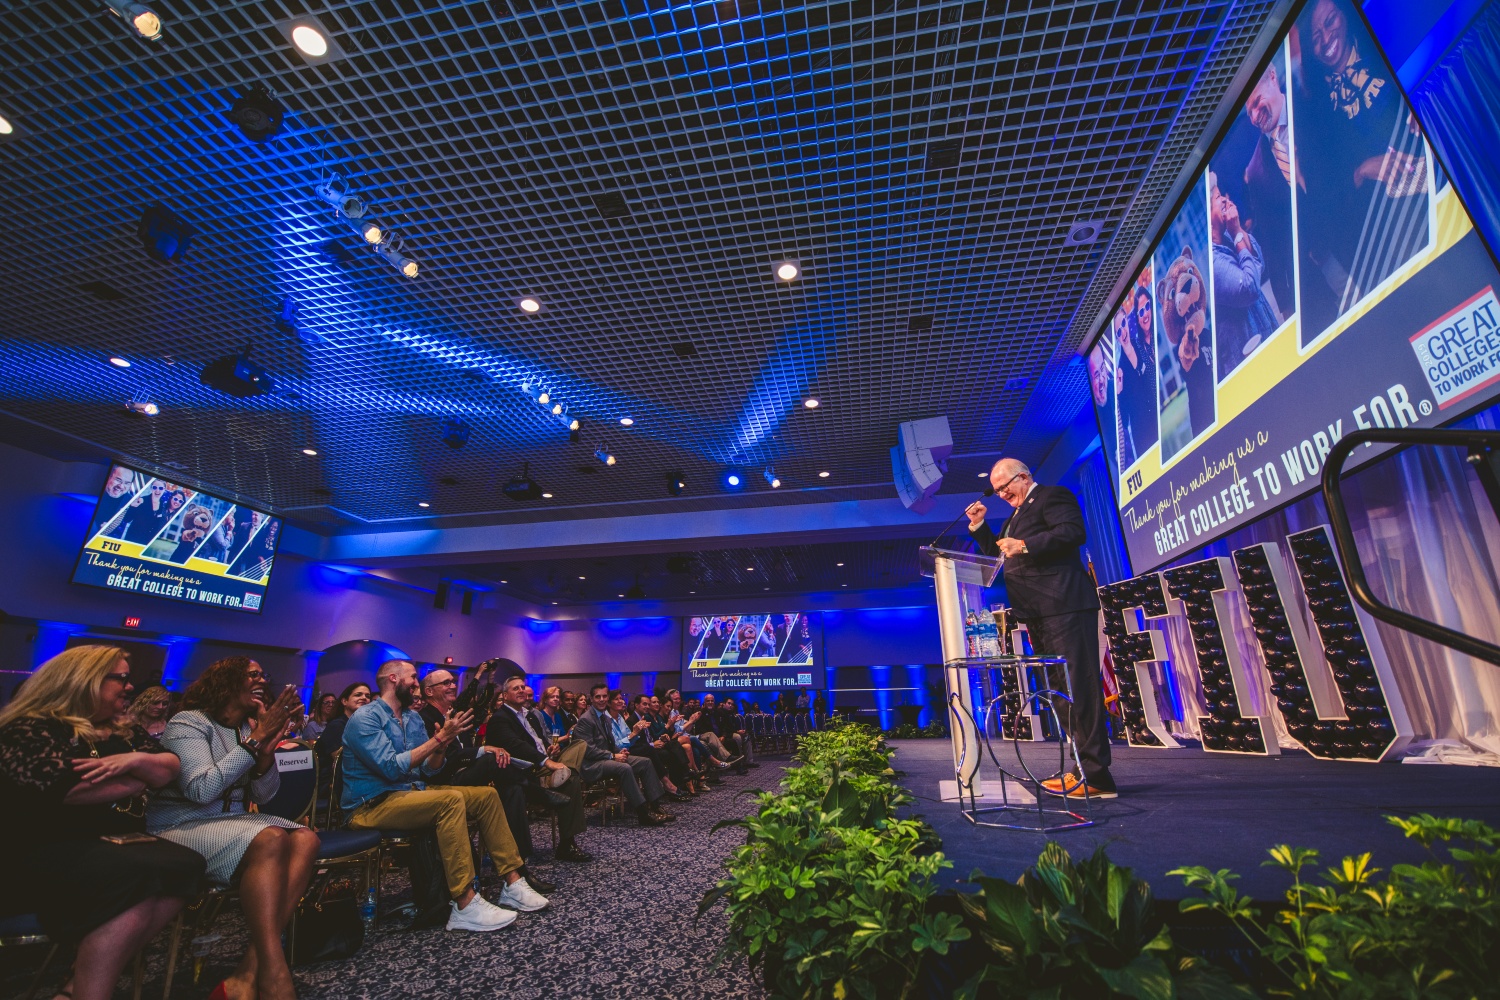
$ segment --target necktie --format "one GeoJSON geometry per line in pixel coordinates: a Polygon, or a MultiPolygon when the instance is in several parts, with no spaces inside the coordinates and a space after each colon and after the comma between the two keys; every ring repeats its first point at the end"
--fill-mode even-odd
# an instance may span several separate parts
{"type": "Polygon", "coordinates": [[[1292,174],[1290,161],[1289,148],[1285,139],[1283,126],[1272,138],[1271,142],[1273,153],[1281,173],[1288,184],[1292,184],[1292,174]]]}

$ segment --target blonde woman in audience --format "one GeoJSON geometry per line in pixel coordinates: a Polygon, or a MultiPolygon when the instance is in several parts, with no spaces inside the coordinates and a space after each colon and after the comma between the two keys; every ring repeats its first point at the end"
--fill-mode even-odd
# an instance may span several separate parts
{"type": "Polygon", "coordinates": [[[293,719],[301,719],[301,706],[291,685],[272,700],[269,680],[259,664],[245,657],[231,657],[215,661],[185,692],[182,711],[171,719],[161,743],[182,761],[179,777],[151,802],[147,817],[151,831],[205,856],[209,881],[224,887],[237,880],[249,935],[248,949],[236,970],[211,993],[210,1000],[295,1000],[295,990],[280,938],[312,875],[319,844],[317,834],[293,821],[266,813],[250,812],[251,805],[268,802],[280,788],[274,753],[293,719]]]}
{"type": "Polygon", "coordinates": [[[0,715],[0,816],[0,855],[6,859],[7,875],[0,883],[0,914],[35,912],[48,937],[77,946],[72,976],[57,993],[73,1000],[109,1000],[128,961],[201,890],[204,859],[185,847],[145,835],[146,794],[176,778],[180,762],[134,724],[116,722],[125,716],[132,690],[127,655],[115,647],[77,646],[49,659],[31,675],[0,715]]]}
{"type": "Polygon", "coordinates": [[[152,738],[159,740],[165,730],[171,710],[171,693],[162,685],[154,685],[147,688],[135,697],[128,711],[129,721],[139,726],[152,738]]]}

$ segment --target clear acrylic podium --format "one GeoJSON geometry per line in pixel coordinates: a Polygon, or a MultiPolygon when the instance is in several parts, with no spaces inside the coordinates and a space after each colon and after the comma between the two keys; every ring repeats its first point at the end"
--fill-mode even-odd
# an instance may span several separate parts
{"type": "Polygon", "coordinates": [[[1056,701],[1071,702],[1072,694],[1063,658],[1019,655],[981,656],[969,648],[965,626],[970,611],[989,618],[981,589],[992,584],[1003,564],[1003,558],[926,546],[918,551],[921,574],[934,580],[940,631],[957,800],[962,815],[976,825],[1047,833],[1093,825],[1091,799],[1080,801],[1053,795],[1041,787],[1046,778],[1079,771],[1077,747],[1060,722],[1056,701]],[[1058,742],[1058,771],[1046,776],[1033,773],[1021,755],[1020,740],[1039,739],[1042,712],[1049,714],[1058,742]],[[997,719],[1003,738],[1009,728],[1021,774],[1014,773],[997,760],[988,730],[997,719]],[[1001,690],[985,704],[974,704],[976,686],[970,675],[997,672],[1006,678],[1001,690]],[[990,755],[999,779],[994,795],[987,798],[979,772],[985,750],[990,755]],[[1062,666],[1063,690],[1052,690],[1047,679],[1048,668],[1062,666]],[[1028,719],[1024,733],[1020,731],[1023,719],[1028,719]]]}

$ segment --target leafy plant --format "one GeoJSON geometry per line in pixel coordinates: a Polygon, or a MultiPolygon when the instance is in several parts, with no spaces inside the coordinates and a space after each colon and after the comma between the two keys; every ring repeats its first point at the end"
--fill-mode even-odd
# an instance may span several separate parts
{"type": "Polygon", "coordinates": [[[781,997],[904,997],[910,992],[925,953],[947,954],[951,944],[971,936],[956,913],[929,912],[933,875],[952,864],[932,848],[933,832],[920,820],[895,818],[895,810],[912,799],[896,782],[881,735],[863,726],[843,726],[805,738],[797,756],[802,765],[789,770],[778,793],[759,792],[756,812],[748,818],[719,824],[744,827],[747,841],[728,859],[728,875],[699,902],[699,914],[724,899],[730,925],[720,959],[741,955],[763,970],[768,990],[781,997]]]}
{"type": "Polygon", "coordinates": [[[1181,954],[1174,946],[1168,927],[1156,916],[1149,887],[1128,869],[1112,864],[1101,847],[1088,859],[1075,863],[1064,848],[1049,840],[1036,862],[1016,883],[978,876],[981,892],[959,898],[978,928],[978,939],[992,951],[992,960],[957,993],[963,998],[1014,997],[1090,1000],[1118,997],[1158,1000],[1177,998],[1254,998],[1254,994],[1205,961],[1181,954]]]}
{"type": "Polygon", "coordinates": [[[888,737],[894,739],[945,738],[949,735],[947,730],[940,722],[933,722],[923,726],[903,722],[886,731],[888,737]]]}
{"type": "Polygon", "coordinates": [[[1280,868],[1292,878],[1284,906],[1269,914],[1232,888],[1237,876],[1225,868],[1213,873],[1204,867],[1186,867],[1170,872],[1203,891],[1206,898],[1183,900],[1182,911],[1212,910],[1229,919],[1243,932],[1281,977],[1272,995],[1363,1000],[1367,998],[1455,998],[1500,997],[1500,833],[1479,821],[1437,818],[1424,814],[1406,819],[1386,818],[1430,851],[1441,841],[1452,862],[1435,857],[1419,865],[1398,864],[1383,879],[1368,853],[1348,858],[1323,874],[1323,885],[1310,884],[1304,875],[1318,863],[1318,851],[1280,845],[1272,849],[1267,865],[1280,868]]]}

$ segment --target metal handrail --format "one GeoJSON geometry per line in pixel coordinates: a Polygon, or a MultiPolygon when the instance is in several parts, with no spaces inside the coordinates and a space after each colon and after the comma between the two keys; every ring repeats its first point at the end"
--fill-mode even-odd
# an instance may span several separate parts
{"type": "Polygon", "coordinates": [[[1492,454],[1500,458],[1500,432],[1469,430],[1402,429],[1387,428],[1355,431],[1340,439],[1328,454],[1323,471],[1321,488],[1327,507],[1336,549],[1350,592],[1357,603],[1375,618],[1424,638],[1500,666],[1500,646],[1386,605],[1375,597],[1366,578],[1340,488],[1344,464],[1357,446],[1368,443],[1460,447],[1467,448],[1467,459],[1474,467],[1496,513],[1500,518],[1500,484],[1490,460],[1492,454]]]}

